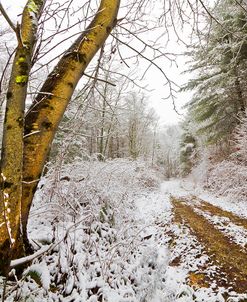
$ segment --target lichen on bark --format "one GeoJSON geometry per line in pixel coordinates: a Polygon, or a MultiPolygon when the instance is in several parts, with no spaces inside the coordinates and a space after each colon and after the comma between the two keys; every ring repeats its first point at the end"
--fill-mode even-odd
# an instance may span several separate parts
{"type": "Polygon", "coordinates": [[[18,43],[13,62],[8,88],[8,92],[6,96],[6,107],[3,133],[1,159],[1,171],[0,186],[1,190],[0,199],[0,257],[2,260],[0,263],[0,272],[7,273],[9,261],[13,258],[17,258],[23,255],[22,233],[20,220],[21,220],[22,179],[23,171],[23,152],[24,146],[23,137],[25,104],[27,92],[28,77],[31,67],[31,61],[36,38],[37,27],[35,27],[29,17],[28,6],[31,2],[39,3],[36,12],[37,16],[41,14],[44,0],[40,1],[31,0],[27,2],[22,15],[22,21],[19,29],[22,40],[18,35],[18,43]],[[21,42],[25,40],[29,47],[21,42]]]}
{"type": "Polygon", "coordinates": [[[28,76],[26,75],[18,75],[20,76],[16,76],[16,83],[19,84],[23,83],[27,83],[28,79],[28,76]]]}

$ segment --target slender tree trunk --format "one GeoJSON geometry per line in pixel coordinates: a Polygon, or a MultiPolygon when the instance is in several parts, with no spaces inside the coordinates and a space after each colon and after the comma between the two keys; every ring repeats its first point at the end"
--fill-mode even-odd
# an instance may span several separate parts
{"type": "MultiPolygon", "coordinates": [[[[115,111],[116,109],[120,98],[121,90],[120,90],[118,94],[118,96],[116,100],[114,105],[115,109],[112,113],[110,120],[110,123],[107,131],[105,143],[104,150],[104,155],[106,155],[107,151],[109,148],[109,140],[113,141],[112,142],[113,147],[114,145],[114,139],[111,134],[112,129],[114,126],[114,121],[116,117],[115,111]]],[[[110,156],[112,158],[115,158],[114,153],[110,156]]],[[[109,153],[108,156],[109,157],[109,153]]]]}
{"type": "Polygon", "coordinates": [[[2,142],[1,169],[0,186],[1,184],[0,205],[0,272],[7,274],[11,258],[16,258],[24,254],[23,248],[21,224],[21,211],[23,158],[23,135],[24,113],[29,73],[31,68],[31,61],[35,42],[35,38],[37,30],[37,22],[42,12],[43,5],[45,1],[37,0],[29,0],[26,5],[23,12],[21,26],[16,28],[16,34],[18,39],[18,43],[12,68],[7,94],[7,98],[2,142]]]}
{"type": "Polygon", "coordinates": [[[114,157],[119,158],[120,156],[120,141],[119,134],[117,131],[116,136],[116,156],[114,157]]]}
{"type": "Polygon", "coordinates": [[[106,105],[106,88],[107,84],[105,84],[105,86],[103,98],[102,110],[101,117],[101,127],[100,131],[99,146],[99,151],[100,157],[98,158],[102,161],[103,161],[105,157],[104,148],[104,141],[105,123],[106,105]]]}
{"type": "Polygon", "coordinates": [[[19,257],[23,252],[21,232],[27,240],[27,225],[29,212],[35,192],[55,134],[58,126],[74,90],[85,69],[98,50],[102,46],[115,24],[120,0],[102,0],[98,11],[94,19],[86,30],[78,38],[66,52],[45,82],[38,96],[25,117],[24,132],[24,143],[23,139],[23,120],[28,78],[33,46],[35,42],[36,23],[34,18],[38,18],[45,0],[29,0],[24,10],[20,38],[12,71],[7,98],[7,106],[4,130],[3,148],[1,166],[1,182],[0,211],[4,215],[0,215],[0,272],[7,274],[10,260],[19,257]],[[22,226],[22,233],[19,227],[22,226]]]}
{"type": "Polygon", "coordinates": [[[157,124],[154,129],[153,136],[152,152],[152,157],[151,162],[152,168],[154,165],[155,154],[156,148],[156,138],[157,124]]]}
{"type": "Polygon", "coordinates": [[[134,121],[133,119],[130,123],[129,130],[129,153],[131,157],[135,160],[136,160],[138,156],[137,145],[137,122],[134,116],[134,121]]]}

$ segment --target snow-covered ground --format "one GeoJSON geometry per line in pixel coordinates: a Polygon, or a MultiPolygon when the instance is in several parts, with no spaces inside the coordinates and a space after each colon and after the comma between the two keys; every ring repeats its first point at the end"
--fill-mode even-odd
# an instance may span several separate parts
{"type": "MultiPolygon", "coordinates": [[[[230,197],[217,197],[213,194],[201,188],[201,180],[197,181],[194,176],[187,179],[180,179],[172,181],[168,186],[171,190],[172,194],[179,196],[195,195],[204,200],[227,211],[234,213],[239,216],[247,219],[247,211],[246,207],[247,199],[237,200],[230,197]],[[176,188],[177,190],[178,193],[176,193],[176,188]]],[[[166,182],[164,182],[164,186],[166,187],[166,182]]]]}
{"type": "MultiPolygon", "coordinates": [[[[224,289],[215,290],[215,284],[208,288],[192,288],[187,285],[188,273],[196,270],[207,262],[208,258],[194,236],[187,229],[172,223],[173,214],[170,199],[171,195],[178,196],[199,195],[207,201],[239,214],[243,214],[243,205],[238,207],[230,202],[221,202],[217,199],[196,188],[194,182],[182,180],[163,181],[159,186],[155,177],[150,177],[150,171],[144,167],[135,166],[131,163],[126,169],[126,163],[121,164],[117,163],[117,168],[113,166],[105,166],[93,171],[87,168],[96,180],[92,184],[92,178],[88,178],[78,186],[68,183],[63,183],[61,187],[51,193],[53,200],[48,208],[46,204],[42,204],[42,198],[49,199],[46,191],[39,196],[39,207],[34,208],[30,229],[30,236],[38,247],[60,241],[54,249],[36,260],[25,272],[22,278],[8,287],[6,301],[38,301],[92,302],[96,301],[115,302],[220,302],[226,301],[223,297],[224,289]],[[64,199],[68,200],[68,193],[70,198],[69,210],[62,216],[64,199]],[[86,199],[94,193],[94,205],[86,199]],[[84,190],[91,184],[90,193],[84,190]],[[104,179],[100,174],[104,170],[104,179]],[[84,200],[80,199],[84,191],[84,200]],[[58,196],[62,201],[57,202],[58,196]],[[120,181],[119,187],[115,184],[120,181]],[[52,212],[58,213],[55,217],[52,212]],[[107,179],[107,187],[104,186],[107,179]]],[[[231,297],[227,301],[240,301],[240,296],[231,297]]],[[[77,178],[85,179],[77,170],[77,178]]]]}

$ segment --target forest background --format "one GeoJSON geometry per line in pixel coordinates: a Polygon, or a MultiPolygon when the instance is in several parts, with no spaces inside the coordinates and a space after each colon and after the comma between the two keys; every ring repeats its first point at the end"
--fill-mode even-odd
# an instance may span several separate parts
{"type": "MultiPolygon", "coordinates": [[[[119,3],[115,1],[103,1],[96,16],[97,3],[86,2],[82,7],[74,1],[66,1],[60,4],[53,1],[28,1],[23,11],[21,24],[8,18],[8,9],[0,5],[2,22],[6,27],[1,29],[1,105],[3,129],[1,133],[3,137],[1,169],[1,210],[4,214],[0,221],[1,235],[0,250],[3,260],[0,267],[5,274],[11,269],[11,260],[28,255],[33,248],[27,238],[27,227],[29,211],[34,193],[45,186],[53,197],[61,181],[71,181],[70,172],[60,177],[61,171],[71,171],[92,163],[109,162],[117,159],[142,160],[165,178],[190,176],[217,193],[238,198],[246,197],[246,122],[246,62],[247,57],[246,24],[246,2],[227,0],[214,3],[201,1],[164,2],[148,1],[119,3]],[[150,109],[148,97],[150,87],[146,85],[145,77],[150,74],[166,88],[159,93],[164,102],[170,102],[176,112],[176,97],[178,92],[191,91],[186,97],[186,115],[178,125],[160,127],[154,110],[150,109]],[[191,78],[182,87],[176,81],[173,67],[170,75],[168,66],[179,64],[181,55],[187,59],[185,78],[191,78]],[[49,117],[53,104],[61,104],[66,98],[66,103],[60,111],[58,120],[54,123],[49,117]],[[78,67],[78,79],[68,80],[71,75],[66,73],[70,66],[70,58],[78,67]],[[93,41],[94,49],[90,58],[79,52],[85,47],[91,51],[86,41],[93,41]],[[24,206],[25,189],[30,194],[28,204],[24,206]],[[38,172],[33,172],[38,159],[41,163],[38,172]],[[36,147],[40,140],[45,155],[36,147]],[[178,46],[179,52],[174,52],[174,36],[178,46]],[[91,37],[90,34],[101,37],[101,41],[91,37]],[[12,213],[18,213],[18,219],[11,217],[12,213]],[[66,74],[66,90],[64,84],[63,73],[66,74]],[[47,187],[43,184],[45,178],[49,179],[47,187]],[[106,28],[101,36],[100,26],[106,28]],[[18,104],[18,113],[15,106],[13,100],[18,104]],[[105,8],[114,11],[112,15],[105,8]],[[98,23],[101,16],[104,22],[98,23]],[[24,103],[20,103],[19,96],[24,103]]],[[[85,174],[78,182],[87,180],[85,174]]]]}

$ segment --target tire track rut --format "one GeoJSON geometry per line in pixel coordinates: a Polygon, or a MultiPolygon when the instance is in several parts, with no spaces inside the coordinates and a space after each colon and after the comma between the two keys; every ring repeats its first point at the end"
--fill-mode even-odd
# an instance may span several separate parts
{"type": "MultiPolygon", "coordinates": [[[[194,197],[179,198],[172,196],[171,201],[173,205],[174,219],[174,223],[184,225],[189,228],[191,232],[203,246],[210,259],[210,265],[215,265],[221,273],[214,276],[214,280],[207,277],[203,280],[199,280],[202,285],[213,281],[217,283],[218,286],[223,286],[227,288],[230,288],[238,293],[247,293],[247,255],[246,251],[243,251],[239,245],[229,240],[227,236],[218,229],[202,215],[196,212],[195,208],[206,211],[211,214],[229,218],[231,222],[243,227],[247,230],[247,220],[241,218],[229,212],[223,210],[193,196],[194,197]]],[[[189,281],[195,281],[196,278],[203,279],[200,273],[197,277],[194,271],[189,277],[189,281]]]]}

